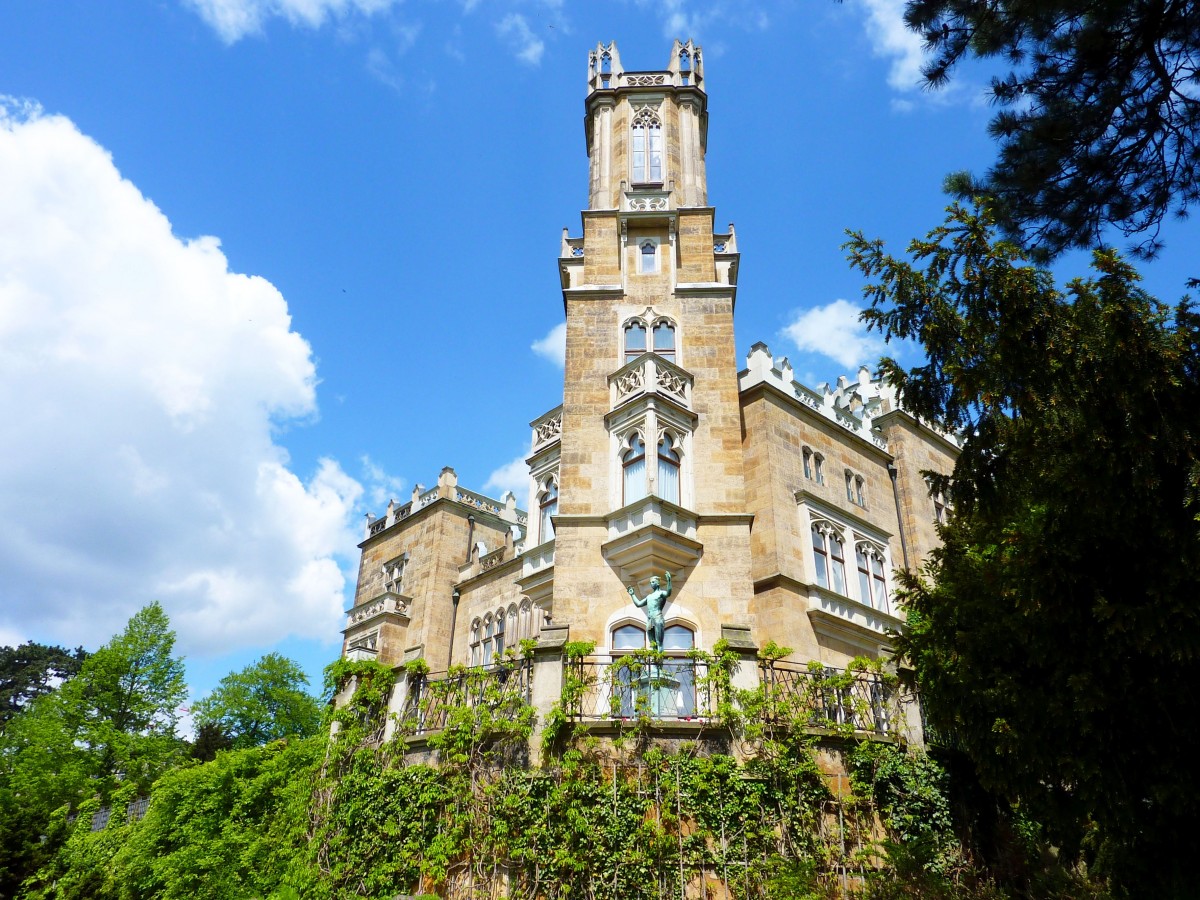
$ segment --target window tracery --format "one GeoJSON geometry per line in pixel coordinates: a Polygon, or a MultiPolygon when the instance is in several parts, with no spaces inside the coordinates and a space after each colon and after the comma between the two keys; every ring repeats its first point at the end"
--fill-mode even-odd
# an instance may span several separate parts
{"type": "Polygon", "coordinates": [[[657,112],[651,107],[643,107],[635,113],[632,124],[631,179],[633,183],[658,184],[663,182],[662,165],[662,126],[657,112]]]}

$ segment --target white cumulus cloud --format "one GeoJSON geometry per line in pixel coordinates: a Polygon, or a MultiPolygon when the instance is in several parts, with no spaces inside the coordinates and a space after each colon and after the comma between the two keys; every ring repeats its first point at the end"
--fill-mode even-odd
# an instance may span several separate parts
{"type": "Polygon", "coordinates": [[[529,480],[529,468],[523,456],[519,456],[493,471],[489,476],[483,487],[484,492],[497,498],[506,491],[511,491],[515,496],[518,506],[522,506],[528,502],[529,480]]]}
{"type": "Polygon", "coordinates": [[[273,18],[283,18],[291,24],[319,29],[329,18],[344,19],[352,14],[371,15],[387,10],[399,0],[184,0],[185,4],[193,8],[218,34],[227,43],[232,44],[246,36],[260,32],[266,20],[273,18]]]}
{"type": "Polygon", "coordinates": [[[565,366],[566,335],[566,323],[560,323],[550,330],[547,335],[531,344],[531,349],[536,353],[561,368],[565,366]]]}
{"type": "Polygon", "coordinates": [[[860,308],[844,299],[837,299],[827,304],[799,312],[794,320],[783,329],[783,333],[792,340],[799,350],[823,355],[852,370],[861,365],[873,366],[884,352],[885,342],[877,333],[868,333],[864,324],[859,321],[860,308]]]}
{"type": "Polygon", "coordinates": [[[889,86],[898,91],[915,91],[921,87],[921,66],[924,60],[923,42],[920,36],[906,27],[903,20],[903,12],[906,0],[859,0],[866,15],[866,31],[875,55],[891,61],[888,79],[889,86]]]}
{"type": "Polygon", "coordinates": [[[545,49],[544,41],[533,33],[524,15],[517,13],[510,13],[498,22],[496,28],[500,37],[506,40],[512,51],[520,61],[533,66],[539,65],[545,49]]]}
{"type": "Polygon", "coordinates": [[[306,480],[289,469],[287,452],[271,438],[274,424],[316,414],[315,371],[310,346],[292,327],[286,301],[264,278],[230,272],[217,238],[179,239],[164,214],[119,173],[108,153],[66,119],[0,100],[0,444],[4,449],[0,488],[0,630],[93,647],[120,629],[134,610],[159,599],[171,615],[185,653],[221,652],[240,645],[266,644],[290,635],[326,639],[336,634],[345,583],[339,561],[350,557],[356,538],[352,515],[363,488],[328,459],[306,480]]]}

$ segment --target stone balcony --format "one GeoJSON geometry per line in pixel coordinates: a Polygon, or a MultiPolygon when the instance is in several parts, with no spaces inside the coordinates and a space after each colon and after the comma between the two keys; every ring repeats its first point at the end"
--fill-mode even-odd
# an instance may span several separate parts
{"type": "Polygon", "coordinates": [[[703,546],[697,539],[697,518],[694,513],[654,496],[648,496],[611,513],[606,518],[609,539],[602,547],[603,556],[612,565],[620,567],[626,580],[638,582],[666,571],[676,572],[694,565],[701,557],[703,546]]]}
{"type": "Polygon", "coordinates": [[[529,423],[532,431],[531,454],[560,441],[562,429],[563,408],[561,404],[529,423]]]}
{"type": "Polygon", "coordinates": [[[687,410],[692,410],[692,392],[694,379],[690,373],[652,352],[647,352],[626,364],[609,376],[610,400],[610,409],[614,409],[636,399],[649,395],[658,395],[664,397],[687,410]]]}

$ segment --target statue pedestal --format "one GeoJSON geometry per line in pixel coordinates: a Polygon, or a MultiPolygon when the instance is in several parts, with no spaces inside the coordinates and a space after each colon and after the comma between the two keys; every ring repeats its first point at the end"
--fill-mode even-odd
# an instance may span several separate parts
{"type": "Polygon", "coordinates": [[[635,682],[638,700],[637,709],[652,717],[677,717],[680,713],[678,702],[680,680],[664,673],[658,666],[652,666],[649,671],[640,675],[635,682]]]}

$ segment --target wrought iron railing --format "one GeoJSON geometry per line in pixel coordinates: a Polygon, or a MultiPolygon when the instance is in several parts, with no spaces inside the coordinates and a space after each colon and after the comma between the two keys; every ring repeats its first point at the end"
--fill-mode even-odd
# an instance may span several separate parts
{"type": "Polygon", "coordinates": [[[631,720],[645,717],[658,720],[703,721],[715,716],[719,699],[706,662],[680,657],[665,657],[660,661],[631,657],[625,660],[619,657],[613,660],[591,658],[571,659],[564,663],[564,707],[570,717],[585,720],[631,720]]]}
{"type": "Polygon", "coordinates": [[[400,717],[400,727],[409,734],[423,734],[444,729],[451,710],[464,707],[471,708],[486,706],[496,713],[503,714],[530,703],[532,696],[532,659],[502,661],[490,667],[474,667],[449,674],[444,672],[408,676],[404,708],[400,717]]]}
{"type": "Polygon", "coordinates": [[[760,663],[760,682],[763,687],[765,720],[775,724],[803,724],[811,727],[841,729],[880,734],[894,734],[900,729],[900,707],[895,687],[886,677],[876,673],[846,671],[828,667],[807,667],[776,661],[760,663]]]}

